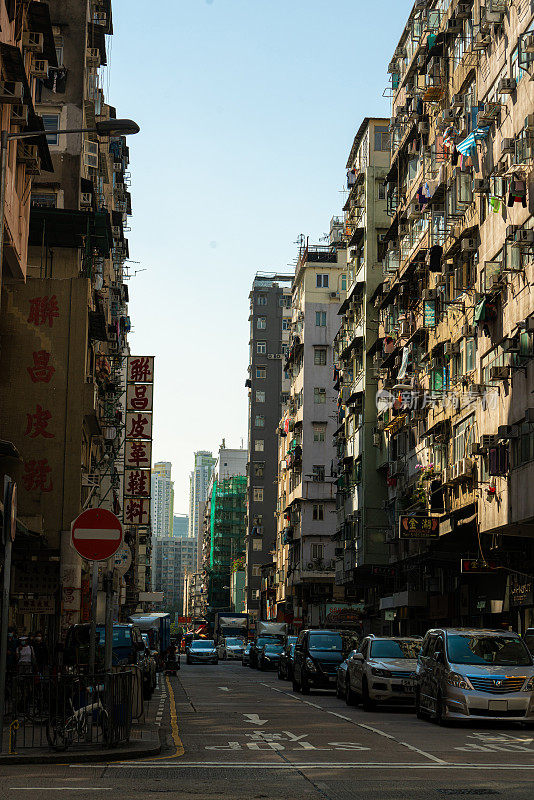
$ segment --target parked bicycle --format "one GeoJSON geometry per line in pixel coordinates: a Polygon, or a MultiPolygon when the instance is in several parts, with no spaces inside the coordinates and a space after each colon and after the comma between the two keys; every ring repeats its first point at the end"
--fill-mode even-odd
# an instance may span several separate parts
{"type": "Polygon", "coordinates": [[[102,701],[104,684],[86,687],[84,691],[86,705],[75,708],[72,696],[68,698],[67,707],[71,712],[68,717],[56,716],[50,717],[46,724],[46,738],[51,748],[58,751],[64,751],[76,741],[92,741],[96,740],[106,744],[110,741],[110,730],[109,715],[102,701]]]}

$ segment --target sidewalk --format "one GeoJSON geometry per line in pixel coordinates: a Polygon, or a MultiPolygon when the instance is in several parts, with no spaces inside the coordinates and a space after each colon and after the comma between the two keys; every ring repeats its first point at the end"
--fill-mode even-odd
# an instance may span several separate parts
{"type": "MultiPolygon", "coordinates": [[[[47,747],[17,748],[17,752],[0,754],[0,766],[4,764],[61,763],[61,764],[83,762],[111,762],[144,758],[158,755],[165,744],[165,735],[162,728],[152,723],[132,724],[130,743],[111,748],[74,746],[63,752],[56,752],[47,747]]],[[[8,750],[6,738],[4,738],[4,751],[8,750]]]]}

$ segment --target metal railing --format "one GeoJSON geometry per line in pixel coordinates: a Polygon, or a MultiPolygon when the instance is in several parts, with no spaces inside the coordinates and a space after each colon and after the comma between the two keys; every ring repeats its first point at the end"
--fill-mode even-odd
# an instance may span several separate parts
{"type": "Polygon", "coordinates": [[[6,696],[6,715],[3,736],[3,753],[16,753],[24,749],[49,747],[55,750],[65,750],[71,746],[89,747],[93,746],[110,747],[129,741],[132,721],[132,704],[136,701],[134,689],[134,676],[131,670],[94,675],[66,674],[47,676],[36,674],[23,674],[11,676],[8,682],[6,696]]]}

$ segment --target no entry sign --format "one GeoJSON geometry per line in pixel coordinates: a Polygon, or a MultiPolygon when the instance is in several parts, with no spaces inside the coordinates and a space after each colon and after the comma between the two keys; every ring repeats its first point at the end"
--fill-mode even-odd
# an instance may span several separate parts
{"type": "Polygon", "coordinates": [[[121,522],[114,514],[106,509],[98,508],[87,510],[81,513],[71,525],[71,544],[81,557],[92,561],[103,561],[112,557],[121,546],[123,535],[121,522]]]}

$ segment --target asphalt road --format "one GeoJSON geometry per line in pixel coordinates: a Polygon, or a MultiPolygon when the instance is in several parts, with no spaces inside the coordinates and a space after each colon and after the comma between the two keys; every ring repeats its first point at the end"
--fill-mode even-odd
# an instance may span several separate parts
{"type": "Polygon", "coordinates": [[[149,715],[166,729],[169,745],[160,757],[137,762],[4,768],[0,786],[0,798],[24,796],[83,798],[113,795],[113,800],[161,797],[179,793],[181,798],[256,800],[260,798],[342,800],[429,800],[446,798],[503,796],[507,800],[531,799],[534,776],[534,732],[516,726],[494,724],[442,728],[416,719],[412,711],[387,708],[368,713],[345,705],[330,692],[314,692],[309,696],[294,694],[289,683],[279,681],[276,675],[243,668],[237,661],[213,665],[182,666],[180,674],[162,683],[150,705],[149,715]]]}

